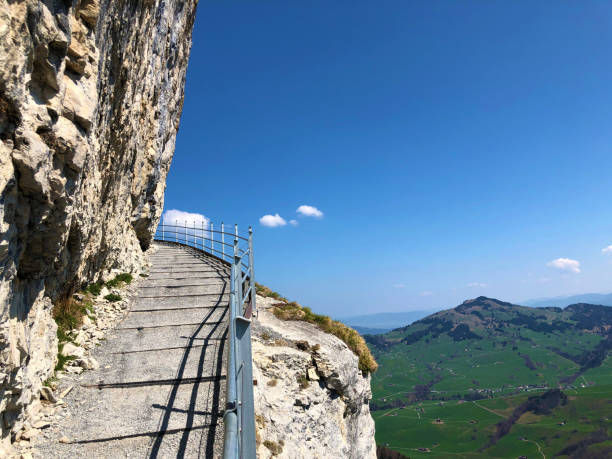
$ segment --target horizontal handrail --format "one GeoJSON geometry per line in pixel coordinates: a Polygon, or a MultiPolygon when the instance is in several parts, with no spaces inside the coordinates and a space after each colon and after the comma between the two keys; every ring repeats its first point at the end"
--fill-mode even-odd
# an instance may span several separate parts
{"type": "Polygon", "coordinates": [[[216,234],[222,234],[227,235],[232,237],[236,237],[241,240],[248,242],[248,237],[238,235],[234,232],[229,232],[221,230],[211,229],[207,226],[203,226],[203,224],[198,224],[194,222],[190,223],[186,220],[184,224],[181,222],[174,221],[175,224],[170,224],[162,222],[160,224],[167,228],[176,228],[192,230],[198,230],[216,234]]]}
{"type": "Polygon", "coordinates": [[[207,254],[229,265],[231,269],[230,280],[230,298],[228,332],[229,351],[226,366],[227,381],[226,394],[226,408],[223,416],[224,422],[224,459],[256,459],[254,406],[250,328],[251,318],[256,309],[256,295],[253,262],[253,232],[249,226],[248,237],[238,235],[238,226],[234,224],[234,232],[226,232],[223,222],[217,231],[213,223],[197,226],[196,222],[179,222],[175,221],[167,223],[162,221],[157,227],[154,237],[156,241],[168,242],[190,247],[207,254]],[[227,235],[230,242],[224,242],[227,235]]]}
{"type": "MultiPolygon", "coordinates": [[[[168,242],[175,242],[192,247],[197,248],[214,255],[219,255],[223,261],[230,262],[233,254],[234,243],[225,242],[225,236],[227,236],[232,240],[238,240],[238,251],[241,256],[249,253],[249,238],[238,234],[237,225],[234,225],[234,232],[222,230],[215,230],[212,223],[204,225],[193,222],[179,222],[175,221],[168,223],[163,221],[159,224],[155,234],[155,239],[168,242]],[[215,234],[221,236],[215,240],[214,236],[215,234]]],[[[248,269],[248,264],[243,268],[248,269]]],[[[224,229],[224,223],[220,226],[224,229]]]]}

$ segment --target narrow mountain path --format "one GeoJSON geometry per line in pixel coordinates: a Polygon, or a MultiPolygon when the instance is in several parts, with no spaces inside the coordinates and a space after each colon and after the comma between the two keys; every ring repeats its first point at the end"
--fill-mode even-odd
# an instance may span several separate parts
{"type": "Polygon", "coordinates": [[[225,374],[227,350],[227,322],[229,298],[229,267],[216,259],[188,248],[166,243],[156,243],[149,277],[141,282],[126,318],[107,336],[107,340],[95,350],[94,356],[100,364],[100,370],[85,372],[73,391],[65,399],[72,413],[62,420],[57,430],[67,443],[58,442],[58,437],[45,444],[44,457],[76,457],[99,458],[138,457],[158,458],[189,457],[217,457],[221,456],[223,431],[222,414],[225,403],[225,374]]]}
{"type": "Polygon", "coordinates": [[[489,412],[504,419],[506,418],[506,416],[486,407],[482,405],[481,405],[475,401],[472,401],[472,403],[480,408],[489,412]]]}

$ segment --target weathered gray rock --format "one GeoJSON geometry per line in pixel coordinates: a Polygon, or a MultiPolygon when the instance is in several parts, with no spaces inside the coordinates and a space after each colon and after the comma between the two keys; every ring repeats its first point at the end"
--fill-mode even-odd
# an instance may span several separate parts
{"type": "Polygon", "coordinates": [[[81,358],[85,355],[85,350],[81,347],[75,345],[71,343],[65,343],[63,347],[62,354],[69,357],[81,358]]]}
{"type": "Polygon", "coordinates": [[[362,374],[358,367],[358,358],[341,340],[308,323],[296,321],[282,321],[273,316],[267,309],[270,304],[278,301],[257,296],[258,318],[254,321],[255,335],[253,344],[254,374],[257,384],[254,388],[259,442],[257,454],[261,458],[269,458],[277,448],[283,450],[274,457],[292,458],[301,457],[325,458],[336,457],[360,459],[376,457],[373,420],[370,414],[368,402],[371,398],[370,377],[362,374]],[[264,444],[270,442],[271,449],[264,444]]]}
{"type": "Polygon", "coordinates": [[[54,403],[57,401],[53,392],[50,387],[42,387],[41,392],[41,398],[52,403],[54,403]]]}
{"type": "Polygon", "coordinates": [[[110,276],[111,270],[137,272],[144,262],[143,251],[148,248],[162,210],[165,178],[169,168],[182,106],[184,82],[197,0],[153,0],[130,2],[115,0],[0,0],[0,448],[22,428],[31,401],[38,399],[42,381],[50,376],[56,359],[57,345],[55,324],[51,316],[52,300],[69,295],[86,283],[110,276]]]}

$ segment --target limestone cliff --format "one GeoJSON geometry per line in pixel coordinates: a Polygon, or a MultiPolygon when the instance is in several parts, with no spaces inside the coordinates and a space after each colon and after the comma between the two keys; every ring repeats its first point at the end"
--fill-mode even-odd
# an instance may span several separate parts
{"type": "Polygon", "coordinates": [[[183,102],[183,89],[197,0],[0,0],[0,412],[1,438],[4,443],[23,423],[30,401],[37,396],[42,382],[52,371],[57,350],[55,325],[51,317],[52,301],[72,292],[84,283],[107,277],[111,270],[138,271],[162,211],[166,175],[170,165],[183,102]]]}
{"type": "Polygon", "coordinates": [[[368,404],[371,398],[370,377],[359,370],[357,357],[344,342],[309,323],[298,321],[284,321],[277,319],[268,308],[279,300],[257,296],[258,316],[254,323],[253,351],[254,377],[258,384],[254,387],[258,451],[258,457],[315,458],[376,458],[376,448],[374,434],[374,423],[370,413],[368,404]]]}

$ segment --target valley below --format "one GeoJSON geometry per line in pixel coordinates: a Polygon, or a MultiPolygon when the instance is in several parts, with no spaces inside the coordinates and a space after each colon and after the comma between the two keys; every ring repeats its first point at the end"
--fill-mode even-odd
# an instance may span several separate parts
{"type": "Polygon", "coordinates": [[[411,457],[495,457],[504,458],[591,457],[596,458],[612,456],[612,318],[612,307],[577,303],[564,308],[530,308],[479,296],[455,308],[433,314],[408,326],[380,335],[367,335],[366,339],[379,364],[379,369],[372,379],[373,398],[371,408],[376,425],[377,444],[411,457]]]}

